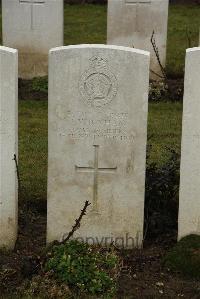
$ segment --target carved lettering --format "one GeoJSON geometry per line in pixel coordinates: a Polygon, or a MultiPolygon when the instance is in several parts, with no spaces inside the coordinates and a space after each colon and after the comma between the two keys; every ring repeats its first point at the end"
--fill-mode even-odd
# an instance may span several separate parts
{"type": "Polygon", "coordinates": [[[123,112],[117,113],[111,112],[107,114],[99,112],[93,113],[78,111],[65,111],[64,107],[58,106],[56,112],[57,117],[64,121],[69,121],[68,132],[62,130],[64,129],[55,128],[60,136],[67,136],[71,139],[76,140],[90,139],[93,141],[101,139],[104,140],[117,140],[123,142],[134,142],[135,137],[133,132],[129,132],[128,128],[129,120],[129,116],[128,112],[123,112]]]}

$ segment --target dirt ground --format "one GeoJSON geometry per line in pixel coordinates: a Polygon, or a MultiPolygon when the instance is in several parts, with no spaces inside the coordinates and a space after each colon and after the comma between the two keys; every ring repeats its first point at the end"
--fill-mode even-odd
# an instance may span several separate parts
{"type": "Polygon", "coordinates": [[[194,299],[200,299],[200,282],[189,280],[185,280],[180,277],[180,275],[173,273],[171,273],[169,269],[165,269],[162,265],[161,261],[164,256],[169,248],[158,243],[154,245],[149,243],[142,251],[133,251],[128,254],[124,260],[125,265],[127,265],[127,270],[125,266],[125,272],[122,268],[122,273],[119,282],[119,287],[118,298],[143,298],[147,299],[154,298],[168,298],[173,299],[177,298],[194,299]]]}
{"type": "MultiPolygon", "coordinates": [[[[162,263],[162,258],[170,247],[175,243],[175,236],[166,235],[161,238],[152,242],[145,242],[143,250],[122,251],[121,254],[123,258],[123,264],[119,278],[119,286],[118,293],[116,298],[171,298],[200,299],[200,282],[189,280],[185,280],[177,274],[171,272],[167,269],[163,268],[162,263]]],[[[0,298],[5,298],[9,295],[16,297],[18,288],[20,288],[24,280],[30,279],[40,272],[40,260],[41,252],[45,245],[46,219],[45,213],[39,213],[31,207],[28,212],[24,213],[20,209],[19,235],[15,250],[11,253],[1,252],[0,257],[0,298]]]]}

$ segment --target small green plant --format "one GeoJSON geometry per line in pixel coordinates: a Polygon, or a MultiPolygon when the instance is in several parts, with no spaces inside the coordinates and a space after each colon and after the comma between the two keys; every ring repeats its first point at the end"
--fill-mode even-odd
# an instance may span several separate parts
{"type": "Polygon", "coordinates": [[[52,271],[54,276],[58,279],[63,283],[64,282],[70,287],[74,287],[79,291],[90,294],[94,295],[101,294],[109,294],[111,295],[115,293],[116,287],[117,267],[119,263],[119,260],[116,254],[105,249],[100,249],[96,247],[89,246],[88,244],[82,243],[75,240],[72,240],[63,244],[55,246],[51,249],[50,257],[45,265],[45,271],[52,271]]]}
{"type": "Polygon", "coordinates": [[[163,261],[164,265],[170,269],[177,272],[180,272],[184,277],[200,279],[200,236],[196,235],[190,235],[181,239],[175,246],[166,256],[163,261]]]}
{"type": "Polygon", "coordinates": [[[42,92],[47,93],[48,91],[48,81],[47,77],[36,77],[38,78],[34,78],[32,81],[32,90],[36,92],[42,92]]]}
{"type": "Polygon", "coordinates": [[[168,99],[168,87],[166,83],[162,82],[151,82],[149,88],[149,100],[156,102],[166,100],[168,99]]]}

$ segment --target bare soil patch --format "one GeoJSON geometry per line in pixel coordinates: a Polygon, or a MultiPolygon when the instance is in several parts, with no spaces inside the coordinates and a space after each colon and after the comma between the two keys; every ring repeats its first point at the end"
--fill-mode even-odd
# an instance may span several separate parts
{"type": "MultiPolygon", "coordinates": [[[[163,267],[162,263],[162,259],[166,253],[175,243],[175,236],[167,235],[151,242],[146,242],[143,250],[137,250],[121,251],[123,262],[119,278],[119,286],[117,298],[174,298],[200,299],[200,282],[193,280],[185,280],[177,273],[173,273],[163,267]]],[[[46,224],[46,217],[45,213],[39,211],[34,207],[29,207],[29,212],[23,213],[21,209],[20,218],[19,235],[15,250],[9,253],[1,251],[0,256],[0,293],[3,299],[9,295],[17,297],[18,292],[21,288],[25,280],[30,280],[36,275],[40,273],[40,259],[41,253],[45,246],[46,224]]]]}

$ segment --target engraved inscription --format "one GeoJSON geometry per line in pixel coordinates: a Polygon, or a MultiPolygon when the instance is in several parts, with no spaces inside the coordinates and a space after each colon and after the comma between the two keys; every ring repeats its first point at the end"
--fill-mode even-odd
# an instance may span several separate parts
{"type": "Polygon", "coordinates": [[[124,142],[134,142],[135,137],[135,133],[129,130],[129,121],[130,121],[128,112],[123,112],[115,113],[117,112],[104,113],[99,111],[97,112],[89,112],[65,110],[65,107],[58,105],[56,109],[56,114],[59,119],[63,121],[69,122],[68,131],[63,131],[63,125],[61,126],[62,128],[55,127],[59,135],[63,136],[67,136],[71,139],[76,140],[82,140],[89,139],[93,142],[99,142],[102,140],[114,140],[124,142]]]}
{"type": "Polygon", "coordinates": [[[92,211],[94,212],[98,212],[98,177],[99,173],[115,173],[117,169],[117,167],[109,168],[100,168],[99,165],[99,145],[93,145],[94,147],[94,167],[83,167],[74,165],[77,172],[89,173],[93,173],[94,174],[93,189],[93,207],[92,211]]]}
{"type": "Polygon", "coordinates": [[[80,79],[79,86],[80,93],[85,102],[90,106],[96,108],[100,108],[106,105],[111,102],[117,93],[117,81],[114,75],[109,69],[107,60],[99,56],[95,56],[90,59],[90,68],[84,72],[80,79]]]}
{"type": "Polygon", "coordinates": [[[45,4],[45,1],[43,0],[20,0],[18,1],[22,4],[28,4],[30,5],[31,13],[31,30],[35,29],[34,28],[34,20],[33,22],[34,16],[34,5],[43,4],[45,4]]]}

